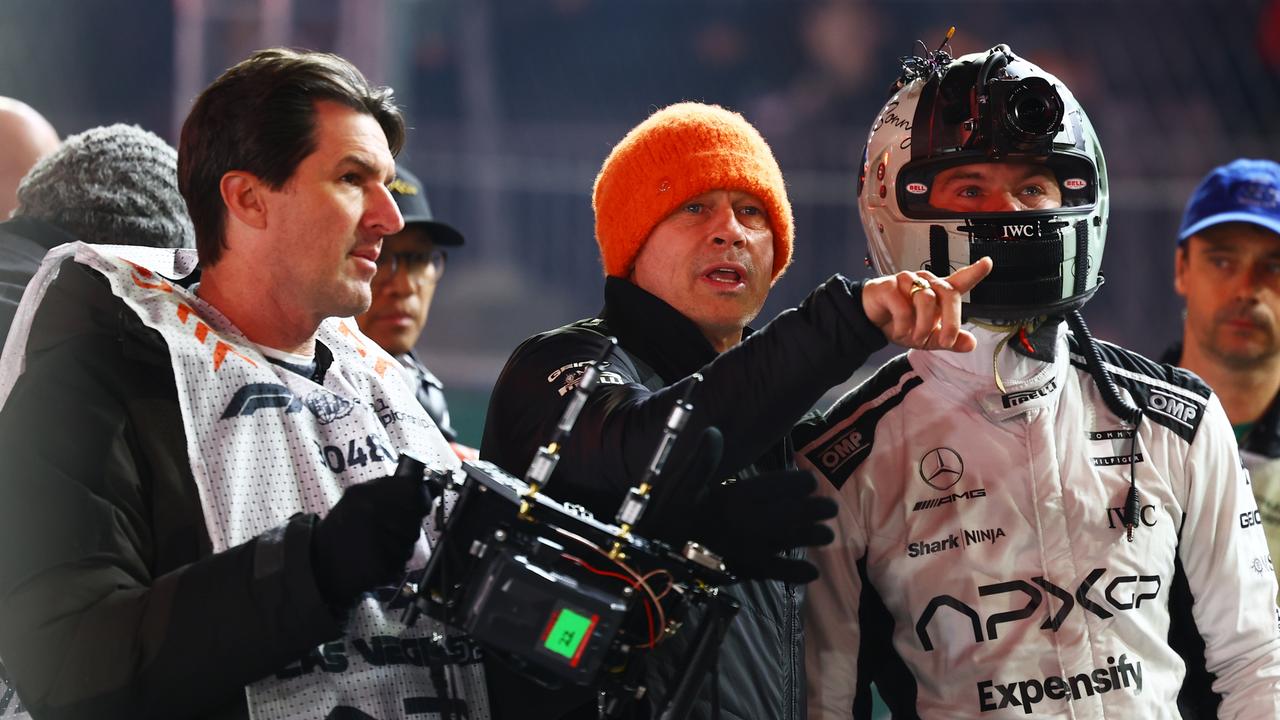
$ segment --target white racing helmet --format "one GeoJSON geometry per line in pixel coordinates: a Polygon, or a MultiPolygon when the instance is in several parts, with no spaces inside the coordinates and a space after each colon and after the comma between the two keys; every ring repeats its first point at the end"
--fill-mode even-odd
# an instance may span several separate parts
{"type": "Polygon", "coordinates": [[[875,269],[880,273],[928,270],[941,277],[987,254],[994,259],[994,270],[964,298],[965,317],[1009,321],[1064,313],[1085,303],[1103,281],[1099,269],[1105,242],[1108,208],[1107,178],[1102,152],[1091,124],[1072,94],[1059,80],[1001,46],[953,60],[941,50],[925,58],[904,58],[904,73],[869,132],[858,188],[859,208],[875,269]],[[933,181],[938,172],[960,165],[990,162],[1039,163],[1053,171],[1062,193],[1062,207],[1015,212],[961,212],[933,207],[929,202],[933,181]]]}

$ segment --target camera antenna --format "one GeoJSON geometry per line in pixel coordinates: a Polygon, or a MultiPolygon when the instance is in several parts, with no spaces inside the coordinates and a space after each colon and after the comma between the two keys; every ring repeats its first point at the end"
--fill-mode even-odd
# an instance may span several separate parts
{"type": "Polygon", "coordinates": [[[614,544],[613,554],[621,551],[620,541],[628,537],[632,528],[636,525],[647,508],[653,487],[659,479],[676,441],[685,428],[693,408],[690,399],[694,390],[703,379],[701,373],[694,373],[682,396],[675,403],[663,429],[663,434],[652,458],[638,486],[631,488],[616,515],[620,530],[618,534],[619,542],[614,544]]]}
{"type": "Polygon", "coordinates": [[[936,49],[932,52],[922,40],[916,40],[921,55],[907,55],[900,57],[898,61],[903,72],[890,88],[890,94],[898,91],[914,80],[919,79],[929,80],[944,75],[953,58],[948,51],[950,41],[956,32],[955,26],[950,26],[936,49]]]}
{"type": "Polygon", "coordinates": [[[559,451],[568,438],[573,427],[588,398],[600,379],[601,368],[617,346],[616,338],[609,336],[602,352],[594,362],[587,364],[559,421],[551,438],[546,445],[540,447],[524,476],[528,488],[521,502],[520,515],[526,518],[530,507],[530,502],[547,484],[559,460],[559,451]]]}

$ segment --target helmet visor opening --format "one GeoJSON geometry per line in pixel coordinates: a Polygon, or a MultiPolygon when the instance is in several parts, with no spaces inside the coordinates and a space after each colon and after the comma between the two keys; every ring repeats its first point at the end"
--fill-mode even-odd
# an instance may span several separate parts
{"type": "Polygon", "coordinates": [[[907,163],[900,172],[896,189],[899,206],[906,217],[914,219],[931,219],[981,217],[1011,212],[1052,210],[1062,214],[1088,213],[1097,201],[1097,179],[1093,164],[1083,157],[1065,153],[1055,153],[1047,157],[1027,157],[1009,156],[995,162],[981,153],[957,152],[952,154],[907,163]]]}

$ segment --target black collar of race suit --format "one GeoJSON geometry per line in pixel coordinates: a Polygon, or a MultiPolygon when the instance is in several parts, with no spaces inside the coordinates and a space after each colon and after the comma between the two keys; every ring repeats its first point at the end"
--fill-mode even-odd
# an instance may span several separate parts
{"type": "Polygon", "coordinates": [[[1025,333],[1025,337],[1019,338],[1017,342],[1010,342],[1009,346],[1017,353],[1032,359],[1048,363],[1055,362],[1059,325],[1065,320],[1060,316],[1052,316],[1044,319],[1032,329],[1025,333]]]}
{"type": "Polygon", "coordinates": [[[672,382],[696,372],[713,360],[718,354],[696,324],[664,301],[625,279],[611,276],[606,278],[605,291],[605,305],[600,315],[606,321],[610,333],[617,337],[620,347],[637,356],[667,382],[672,382]]]}

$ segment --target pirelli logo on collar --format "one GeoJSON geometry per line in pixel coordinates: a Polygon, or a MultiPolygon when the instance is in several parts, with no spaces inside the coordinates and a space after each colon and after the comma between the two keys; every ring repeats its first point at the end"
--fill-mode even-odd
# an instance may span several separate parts
{"type": "Polygon", "coordinates": [[[1032,400],[1052,394],[1057,386],[1057,378],[1052,378],[1041,387],[1034,389],[1005,394],[1001,398],[1003,408],[1010,409],[1032,400]]]}

